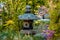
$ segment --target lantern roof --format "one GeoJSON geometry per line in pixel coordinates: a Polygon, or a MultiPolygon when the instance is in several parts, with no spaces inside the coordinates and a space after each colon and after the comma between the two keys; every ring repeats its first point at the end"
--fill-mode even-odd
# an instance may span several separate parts
{"type": "Polygon", "coordinates": [[[28,5],[27,4],[25,14],[21,15],[18,16],[20,20],[34,20],[39,19],[37,16],[30,12],[32,11],[30,9],[32,8],[28,5]]]}
{"type": "Polygon", "coordinates": [[[31,13],[27,13],[29,14],[20,15],[19,18],[19,19],[24,20],[34,20],[39,19],[37,16],[31,13]]]}

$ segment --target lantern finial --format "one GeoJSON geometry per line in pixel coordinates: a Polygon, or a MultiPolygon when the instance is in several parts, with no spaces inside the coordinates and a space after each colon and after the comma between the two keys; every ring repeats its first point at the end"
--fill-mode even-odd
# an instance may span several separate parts
{"type": "Polygon", "coordinates": [[[28,5],[27,4],[25,13],[31,13],[31,6],[28,5]]]}

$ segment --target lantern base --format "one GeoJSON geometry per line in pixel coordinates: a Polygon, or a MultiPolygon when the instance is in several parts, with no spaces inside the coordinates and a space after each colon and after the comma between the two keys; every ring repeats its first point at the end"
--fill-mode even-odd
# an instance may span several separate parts
{"type": "Polygon", "coordinates": [[[29,35],[27,34],[31,35],[35,35],[36,33],[36,31],[34,30],[21,30],[20,32],[24,33],[22,34],[26,34],[29,35]]]}

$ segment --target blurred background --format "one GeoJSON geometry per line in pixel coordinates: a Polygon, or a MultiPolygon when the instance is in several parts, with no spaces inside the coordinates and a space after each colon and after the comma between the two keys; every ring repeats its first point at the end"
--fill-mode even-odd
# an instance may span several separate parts
{"type": "MultiPolygon", "coordinates": [[[[60,30],[60,0],[0,0],[0,40],[60,40],[60,33],[58,32],[60,32],[59,28],[60,30]],[[24,15],[26,10],[24,9],[26,9],[26,5],[30,5],[31,7],[31,13],[35,15],[39,18],[38,20],[34,20],[33,23],[33,30],[37,31],[36,32],[36,34],[34,35],[27,34],[29,35],[27,35],[21,32],[23,23],[24,21],[23,20],[19,20],[18,16],[20,15],[24,15]],[[46,32],[47,35],[50,33],[50,31],[53,31],[55,32],[53,34],[50,38],[50,36],[46,38],[45,39],[46,36],[43,36],[46,34],[42,35],[44,34],[41,34],[45,32],[45,30],[50,30],[49,32],[46,32]]],[[[53,33],[51,33],[51,34],[52,34],[53,33]]]]}

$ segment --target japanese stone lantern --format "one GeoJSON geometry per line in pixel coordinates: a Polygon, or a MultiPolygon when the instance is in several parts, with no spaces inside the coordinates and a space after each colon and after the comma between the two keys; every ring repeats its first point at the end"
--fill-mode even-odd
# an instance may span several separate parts
{"type": "Polygon", "coordinates": [[[32,33],[33,25],[33,20],[35,20],[39,19],[37,16],[32,13],[31,12],[31,7],[28,5],[27,4],[25,14],[23,15],[19,15],[19,19],[22,20],[23,20],[23,28],[22,28],[24,31],[24,33],[32,33]]]}

